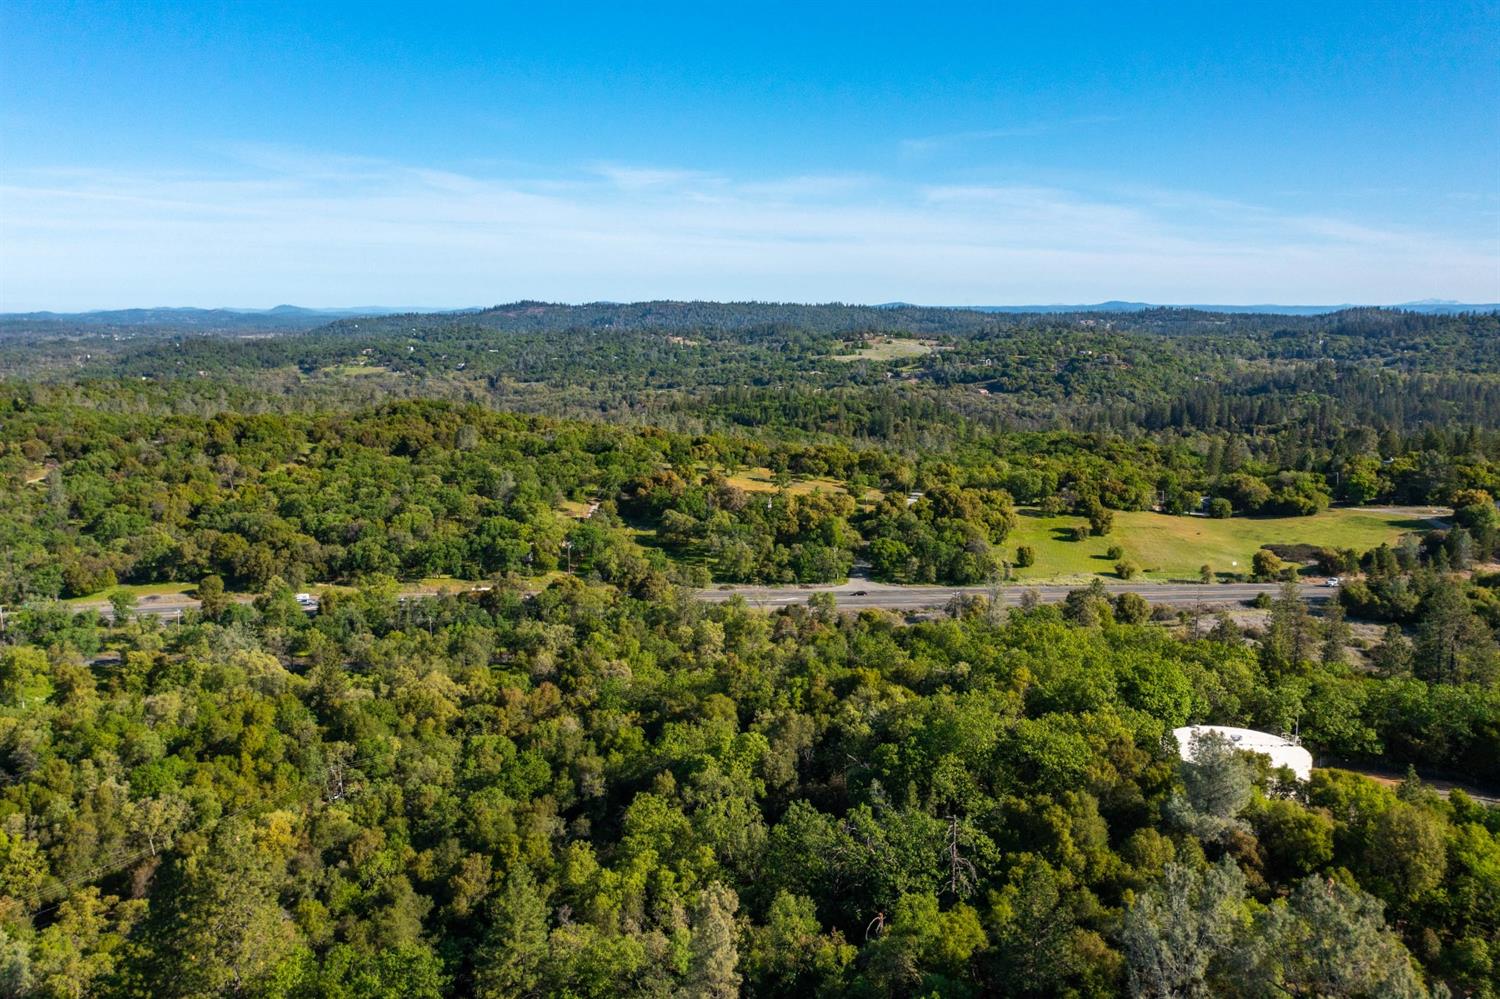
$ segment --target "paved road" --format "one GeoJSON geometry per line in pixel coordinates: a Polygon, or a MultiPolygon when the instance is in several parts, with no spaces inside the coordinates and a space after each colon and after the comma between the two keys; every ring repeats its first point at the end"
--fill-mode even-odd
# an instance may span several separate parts
{"type": "MultiPolygon", "coordinates": [[[[1423,785],[1447,799],[1454,790],[1462,790],[1481,804],[1491,807],[1500,806],[1500,787],[1486,787],[1423,773],[1421,777],[1423,785]]],[[[1394,769],[1380,767],[1367,763],[1332,760],[1323,765],[1323,769],[1340,769],[1357,773],[1394,790],[1405,778],[1405,774],[1394,769]]]]}
{"type": "MultiPolygon", "coordinates": [[[[737,587],[700,591],[700,599],[717,603],[739,595],[752,605],[772,607],[803,603],[813,594],[823,592],[833,594],[839,606],[852,609],[875,608],[912,611],[944,606],[954,597],[960,595],[988,595],[995,591],[988,587],[895,586],[870,583],[850,583],[838,586],[820,587],[737,587]]],[[[1223,606],[1251,600],[1261,593],[1276,594],[1279,583],[1192,584],[1106,582],[1105,587],[1111,595],[1127,592],[1138,593],[1152,603],[1176,606],[1223,606]]],[[[1027,590],[1035,591],[1043,602],[1058,602],[1079,586],[1054,584],[1031,586],[1011,584],[999,587],[998,594],[1007,606],[1015,606],[1027,590]]],[[[1302,584],[1303,597],[1310,601],[1325,601],[1336,589],[1314,584],[1302,584]]]]}
{"type": "MultiPolygon", "coordinates": [[[[956,595],[990,595],[991,587],[898,586],[854,579],[844,584],[828,586],[735,586],[700,590],[698,598],[715,604],[739,596],[753,606],[769,609],[803,603],[816,593],[833,593],[839,607],[851,609],[880,608],[899,611],[917,611],[943,607],[956,595]]],[[[1104,586],[1111,595],[1135,591],[1152,603],[1179,607],[1199,605],[1207,608],[1227,606],[1252,600],[1261,593],[1276,594],[1279,583],[1191,584],[1107,581],[1104,586]]],[[[1036,592],[1043,602],[1058,602],[1079,586],[1052,584],[1029,586],[1009,584],[1000,587],[998,593],[1007,606],[1015,606],[1027,590],[1036,592]]],[[[143,599],[137,603],[136,613],[172,618],[199,606],[196,599],[177,595],[143,599]]],[[[1337,590],[1316,584],[1302,584],[1303,597],[1312,602],[1324,601],[1337,590]]],[[[93,609],[109,616],[110,606],[102,601],[74,605],[77,610],[93,609]]],[[[248,603],[252,597],[239,595],[232,599],[248,603]]]]}

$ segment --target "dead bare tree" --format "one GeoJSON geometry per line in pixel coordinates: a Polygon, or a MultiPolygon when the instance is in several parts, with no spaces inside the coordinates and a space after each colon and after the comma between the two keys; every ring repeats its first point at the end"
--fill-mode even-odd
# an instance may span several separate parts
{"type": "Polygon", "coordinates": [[[947,838],[947,849],[950,872],[949,890],[958,898],[963,898],[972,893],[977,882],[977,871],[974,864],[962,855],[960,850],[959,823],[957,816],[948,816],[949,826],[947,838]]]}

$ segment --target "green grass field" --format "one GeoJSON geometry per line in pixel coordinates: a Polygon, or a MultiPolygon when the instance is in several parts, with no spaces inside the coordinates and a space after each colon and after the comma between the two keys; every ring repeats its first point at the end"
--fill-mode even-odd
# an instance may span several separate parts
{"type": "Polygon", "coordinates": [[[188,582],[168,582],[151,584],[120,584],[86,596],[65,599],[61,602],[68,605],[93,604],[106,601],[116,593],[129,594],[139,601],[149,596],[176,596],[184,594],[196,588],[196,583],[188,582]]]}
{"type": "Polygon", "coordinates": [[[1113,544],[1124,548],[1124,557],[1141,567],[1143,577],[1158,580],[1197,580],[1201,565],[1208,564],[1217,574],[1248,573],[1255,550],[1270,544],[1308,544],[1364,551],[1383,542],[1395,542],[1403,533],[1429,526],[1408,514],[1352,509],[1333,509],[1312,517],[1236,517],[1224,520],[1143,512],[1115,512],[1113,531],[1107,537],[1092,537],[1080,542],[1065,540],[1068,529],[1087,522],[1078,516],[1045,517],[1033,510],[1019,510],[1018,527],[1005,541],[1006,557],[1013,560],[1016,547],[1027,543],[1036,550],[1036,564],[1016,572],[1019,579],[1072,581],[1098,574],[1114,575],[1114,561],[1104,554],[1113,544]]]}
{"type": "Polygon", "coordinates": [[[931,352],[936,348],[936,344],[930,341],[890,337],[872,337],[857,351],[833,356],[833,360],[845,362],[866,361],[881,362],[919,357],[931,352]]]}

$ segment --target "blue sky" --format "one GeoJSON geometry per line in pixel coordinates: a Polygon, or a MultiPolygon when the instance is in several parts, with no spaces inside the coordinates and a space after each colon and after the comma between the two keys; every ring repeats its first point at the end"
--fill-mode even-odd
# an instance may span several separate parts
{"type": "Polygon", "coordinates": [[[1419,298],[1500,301],[1500,5],[1493,3],[1259,3],[962,5],[443,5],[195,3],[8,2],[0,5],[0,309],[72,309],[148,305],[477,305],[525,297],[567,301],[684,298],[1003,304],[1139,299],[1163,302],[1395,302],[1419,298]]]}

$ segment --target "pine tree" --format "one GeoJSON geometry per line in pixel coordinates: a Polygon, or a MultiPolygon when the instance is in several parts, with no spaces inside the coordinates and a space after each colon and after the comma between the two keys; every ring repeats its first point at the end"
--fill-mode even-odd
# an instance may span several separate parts
{"type": "Polygon", "coordinates": [[[1314,625],[1296,582],[1289,579],[1283,583],[1277,597],[1272,603],[1270,617],[1261,649],[1263,662],[1272,670],[1285,671],[1311,658],[1315,639],[1314,625]]]}
{"type": "Polygon", "coordinates": [[[533,994],[539,990],[548,950],[548,909],[528,867],[521,863],[513,868],[507,878],[504,889],[493,901],[491,926],[476,958],[476,995],[486,999],[533,994]]]}
{"type": "Polygon", "coordinates": [[[1438,579],[1424,602],[1423,615],[1418,630],[1414,671],[1422,679],[1441,683],[1490,682],[1495,674],[1495,648],[1489,630],[1474,613],[1457,581],[1447,577],[1438,579]]]}
{"type": "Polygon", "coordinates": [[[1243,926],[1244,875],[1233,861],[1226,858],[1201,873],[1186,865],[1168,863],[1161,884],[1140,896],[1126,913],[1122,934],[1128,965],[1130,990],[1136,996],[1209,997],[1220,993],[1215,987],[1216,972],[1231,952],[1243,926]]]}
{"type": "Polygon", "coordinates": [[[1466,571],[1471,567],[1474,557],[1474,544],[1472,535],[1464,527],[1456,527],[1449,534],[1446,540],[1445,548],[1448,554],[1451,568],[1455,571],[1466,571]]]}
{"type": "Polygon", "coordinates": [[[1350,632],[1341,603],[1335,598],[1329,602],[1324,614],[1322,625],[1323,635],[1321,657],[1323,662],[1330,665],[1341,665],[1345,663],[1346,648],[1350,638],[1350,632]]]}
{"type": "Polygon", "coordinates": [[[739,905],[736,893],[721,883],[715,882],[700,892],[694,912],[688,974],[683,995],[700,999],[731,999],[739,995],[741,976],[738,968],[737,930],[734,917],[739,905]]]}
{"type": "Polygon", "coordinates": [[[1372,653],[1372,663],[1379,674],[1385,677],[1396,677],[1410,675],[1413,666],[1414,652],[1412,644],[1405,636],[1400,626],[1393,623],[1386,627],[1381,642],[1372,653]]]}

